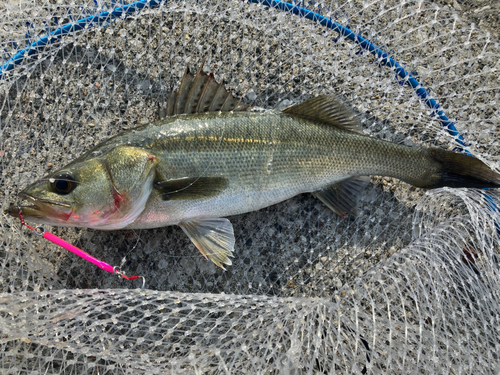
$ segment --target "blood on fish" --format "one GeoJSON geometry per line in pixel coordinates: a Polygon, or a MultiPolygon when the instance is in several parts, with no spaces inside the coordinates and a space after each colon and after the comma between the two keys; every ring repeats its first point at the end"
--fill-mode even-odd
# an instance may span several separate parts
{"type": "Polygon", "coordinates": [[[126,201],[126,198],[121,194],[115,190],[114,189],[113,194],[114,202],[116,209],[120,209],[121,205],[123,201],[126,201]]]}
{"type": "Polygon", "coordinates": [[[121,194],[115,189],[113,189],[113,191],[114,207],[111,207],[107,209],[102,212],[102,218],[104,219],[117,212],[121,207],[123,202],[128,200],[127,199],[124,195],[125,191],[121,194]]]}
{"type": "MultiPolygon", "coordinates": [[[[70,212],[66,214],[64,213],[60,213],[61,215],[61,219],[65,221],[68,221],[71,216],[73,215],[74,211],[73,207],[71,211],[72,212],[70,212]]],[[[78,216],[77,214],[76,216],[78,216]]]]}

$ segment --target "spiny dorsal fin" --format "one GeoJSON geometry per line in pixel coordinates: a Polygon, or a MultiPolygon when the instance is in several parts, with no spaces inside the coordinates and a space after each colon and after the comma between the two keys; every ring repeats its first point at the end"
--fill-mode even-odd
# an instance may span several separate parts
{"type": "Polygon", "coordinates": [[[352,111],[338,99],[331,97],[322,95],[308,100],[299,104],[284,109],[282,113],[292,114],[297,116],[319,121],[334,126],[357,132],[362,132],[362,127],[360,122],[352,111]]]}
{"type": "Polygon", "coordinates": [[[314,192],[313,194],[324,203],[333,211],[341,217],[356,217],[357,213],[356,206],[363,191],[370,182],[370,177],[366,176],[359,176],[350,178],[329,186],[319,191],[314,192]]]}
{"type": "Polygon", "coordinates": [[[182,114],[188,114],[210,112],[216,112],[243,111],[248,110],[249,106],[240,104],[241,99],[234,96],[232,92],[227,91],[222,83],[217,83],[212,72],[208,74],[203,71],[201,67],[195,76],[190,72],[189,68],[187,68],[178,91],[172,91],[169,95],[166,109],[160,112],[160,117],[182,114]]]}
{"type": "Polygon", "coordinates": [[[208,75],[203,72],[200,67],[200,69],[194,78],[190,89],[187,98],[185,107],[183,113],[195,113],[197,107],[200,100],[209,77],[208,75]]]}
{"type": "Polygon", "coordinates": [[[208,111],[211,104],[218,90],[222,86],[222,83],[217,83],[213,74],[209,72],[208,76],[208,80],[204,87],[199,101],[196,110],[197,113],[208,111]]]}
{"type": "Polygon", "coordinates": [[[188,100],[188,96],[194,81],[194,76],[190,72],[188,67],[186,70],[178,92],[177,93],[174,108],[174,114],[184,113],[185,107],[188,100]]]}

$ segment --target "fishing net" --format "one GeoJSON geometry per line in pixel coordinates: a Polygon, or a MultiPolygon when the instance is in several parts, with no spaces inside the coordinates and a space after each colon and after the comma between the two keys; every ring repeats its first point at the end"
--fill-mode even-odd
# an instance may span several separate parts
{"type": "MultiPolygon", "coordinates": [[[[262,210],[230,218],[236,234],[235,256],[226,272],[203,258],[178,226],[149,230],[100,231],[77,228],[45,228],[100,259],[146,278],[145,290],[139,280],[127,281],[100,269],[21,227],[19,221],[4,214],[0,221],[0,369],[5,374],[101,374],[260,373],[264,374],[391,373],[498,373],[500,325],[498,195],[494,190],[454,189],[420,190],[394,179],[374,176],[358,204],[359,216],[352,220],[339,218],[311,195],[302,195],[262,210]]],[[[62,166],[103,140],[126,129],[155,120],[171,89],[177,89],[186,67],[210,71],[253,108],[279,109],[321,94],[340,96],[355,109],[368,135],[408,145],[419,144],[469,152],[499,172],[499,44],[452,12],[427,2],[390,0],[294,3],[227,1],[66,2],[35,0],[26,2],[8,1],[1,6],[0,47],[3,63],[0,82],[0,152],[2,209],[18,201],[17,193],[29,183],[62,166]]]]}

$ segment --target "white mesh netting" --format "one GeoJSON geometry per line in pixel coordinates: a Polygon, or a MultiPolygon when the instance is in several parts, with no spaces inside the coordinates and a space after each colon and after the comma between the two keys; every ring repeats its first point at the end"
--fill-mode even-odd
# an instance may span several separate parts
{"type": "MultiPolygon", "coordinates": [[[[463,189],[419,190],[393,179],[374,177],[359,205],[360,216],[352,221],[340,219],[310,195],[303,195],[263,210],[231,218],[236,234],[235,259],[226,272],[203,258],[177,226],[151,230],[106,232],[74,228],[45,228],[109,264],[122,265],[126,273],[146,276],[146,290],[135,289],[140,283],[115,277],[21,228],[18,220],[2,215],[0,237],[0,371],[7,374],[80,374],[261,373],[265,374],[390,373],[498,373],[500,344],[499,235],[496,228],[498,193],[463,189]]],[[[418,143],[452,149],[458,145],[417,94],[383,62],[333,30],[286,11],[236,0],[192,1],[163,1],[114,19],[91,23],[16,59],[19,65],[4,64],[0,81],[0,157],[3,210],[16,201],[18,191],[47,172],[59,168],[105,138],[136,125],[154,120],[170,89],[177,87],[187,65],[197,68],[201,62],[254,107],[281,108],[319,94],[342,95],[357,110],[367,134],[403,143],[418,143]]],[[[499,172],[499,45],[486,34],[449,12],[425,1],[380,0],[371,2],[354,0],[323,5],[313,2],[301,4],[334,20],[373,42],[414,76],[429,91],[469,144],[468,150],[499,172]]],[[[1,7],[0,48],[4,63],[12,60],[17,52],[51,32],[126,4],[100,1],[63,2],[35,0],[21,3],[9,1],[1,7]]]]}

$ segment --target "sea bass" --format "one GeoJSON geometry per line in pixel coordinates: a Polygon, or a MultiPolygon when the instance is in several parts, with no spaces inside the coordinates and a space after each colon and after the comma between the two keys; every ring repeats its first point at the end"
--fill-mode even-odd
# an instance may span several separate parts
{"type": "MultiPolygon", "coordinates": [[[[232,224],[225,217],[261,209],[306,192],[312,193],[340,216],[355,216],[358,198],[372,175],[395,177],[420,188],[457,187],[490,188],[500,186],[500,176],[476,158],[435,148],[410,147],[370,137],[362,133],[360,122],[349,108],[337,99],[325,96],[316,97],[281,111],[249,112],[211,76],[200,71],[195,77],[187,71],[178,91],[170,95],[166,111],[168,116],[156,122],[126,131],[101,143],[74,161],[24,189],[18,196],[30,203],[21,207],[25,219],[61,226],[76,226],[106,230],[154,228],[178,224],[201,252],[219,266],[230,265],[235,242],[232,224]]],[[[11,208],[11,213],[17,216],[17,208],[11,208]]]]}

